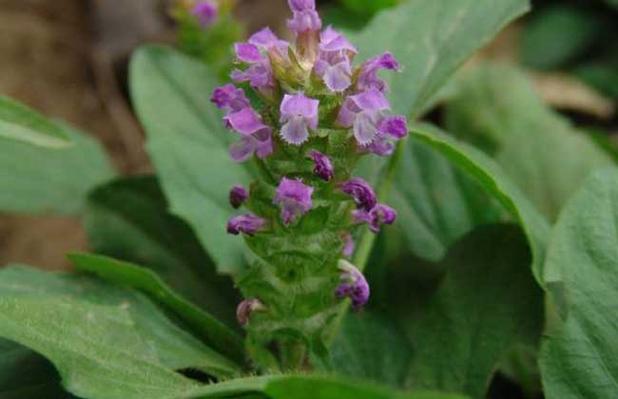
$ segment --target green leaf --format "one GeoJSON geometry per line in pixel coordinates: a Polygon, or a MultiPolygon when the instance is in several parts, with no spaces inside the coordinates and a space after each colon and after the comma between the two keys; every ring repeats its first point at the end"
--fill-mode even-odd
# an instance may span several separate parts
{"type": "Polygon", "coordinates": [[[474,398],[484,398],[493,372],[509,350],[518,343],[534,341],[540,338],[543,322],[543,308],[542,293],[529,272],[530,256],[527,240],[519,228],[512,226],[495,225],[481,227],[465,237],[450,250],[441,266],[447,273],[433,295],[421,302],[410,293],[411,281],[398,281],[399,289],[392,285],[393,292],[400,292],[388,301],[403,325],[414,347],[413,363],[409,373],[408,383],[418,389],[433,389],[465,393],[474,398]]]}
{"type": "Polygon", "coordinates": [[[235,311],[236,306],[239,301],[238,294],[229,278],[217,275],[215,266],[203,250],[190,227],[180,219],[167,212],[168,204],[154,176],[125,178],[119,179],[98,188],[89,196],[84,222],[91,246],[94,252],[142,265],[151,269],[175,290],[231,326],[237,326],[235,311]]]}
{"type": "Polygon", "coordinates": [[[131,63],[131,89],[133,101],[140,119],[148,135],[148,150],[173,213],[185,219],[193,229],[221,272],[239,272],[244,266],[243,252],[244,246],[243,241],[226,233],[225,226],[233,210],[227,201],[228,191],[234,184],[247,183],[250,175],[247,169],[234,163],[228,155],[228,146],[235,137],[223,128],[221,115],[209,101],[210,94],[217,85],[216,74],[203,64],[164,47],[149,46],[141,49],[135,54],[131,63]]]}
{"type": "Polygon", "coordinates": [[[448,130],[462,138],[475,144],[491,155],[506,173],[551,221],[555,220],[563,204],[593,170],[613,164],[612,159],[583,133],[572,127],[567,120],[558,115],[544,105],[522,73],[512,67],[487,65],[474,71],[463,81],[460,93],[448,106],[447,117],[448,130]]]}
{"type": "Polygon", "coordinates": [[[10,341],[0,339],[0,396],[4,399],[68,399],[74,397],[61,388],[59,375],[52,365],[44,358],[29,349],[10,341]]]}
{"type": "Polygon", "coordinates": [[[465,399],[465,396],[433,392],[403,393],[391,390],[386,388],[352,380],[337,379],[333,377],[315,376],[274,375],[270,376],[237,379],[199,388],[183,398],[188,399],[202,399],[226,397],[240,397],[247,394],[264,394],[270,399],[340,399],[344,398],[365,399],[465,399]]]}
{"type": "Polygon", "coordinates": [[[361,313],[350,313],[346,315],[338,335],[330,346],[330,365],[323,365],[322,369],[362,380],[368,380],[397,387],[403,386],[412,357],[412,348],[406,337],[397,325],[386,315],[377,311],[367,310],[361,313]]]}
{"type": "Polygon", "coordinates": [[[360,33],[351,37],[352,41],[360,51],[359,60],[375,56],[387,50],[395,55],[403,67],[403,72],[384,74],[391,90],[389,95],[394,112],[417,117],[430,103],[433,97],[455,70],[459,66],[476,50],[491,40],[495,34],[511,20],[527,11],[529,3],[525,0],[408,0],[401,6],[382,12],[360,33]]]}
{"type": "Polygon", "coordinates": [[[537,11],[526,25],[522,33],[521,46],[521,55],[523,63],[533,68],[548,69],[563,67],[587,51],[601,37],[606,28],[597,14],[588,7],[578,7],[567,4],[557,4],[537,11]]]}
{"type": "Polygon", "coordinates": [[[427,131],[415,131],[411,133],[412,138],[424,143],[441,153],[470,177],[478,181],[480,185],[500,203],[518,222],[526,233],[532,252],[532,269],[537,281],[541,284],[542,266],[544,261],[546,241],[549,234],[549,226],[546,220],[535,208],[497,165],[486,155],[477,149],[443,134],[438,134],[427,131]]]}
{"type": "Polygon", "coordinates": [[[203,338],[208,345],[222,353],[227,355],[239,362],[244,362],[243,340],[235,332],[212,316],[203,311],[174,292],[153,272],[145,268],[126,262],[119,261],[105,256],[86,254],[70,254],[69,258],[78,270],[93,273],[102,278],[115,284],[128,286],[140,290],[147,294],[170,310],[198,335],[203,338]]]}
{"type": "Polygon", "coordinates": [[[219,376],[231,375],[237,371],[234,365],[173,324],[160,310],[142,295],[133,291],[108,285],[89,278],[64,274],[47,273],[24,267],[10,267],[0,271],[0,336],[30,348],[50,360],[59,371],[65,388],[77,396],[89,398],[175,398],[197,386],[194,382],[172,371],[187,368],[197,368],[219,376]]]}
{"type": "MultiPolygon", "coordinates": [[[[412,137],[404,144],[402,156],[394,175],[394,184],[387,202],[398,211],[398,220],[394,227],[402,232],[406,240],[407,249],[418,256],[436,262],[441,260],[450,246],[458,239],[478,225],[497,222],[504,219],[504,210],[478,182],[460,170],[445,156],[418,138],[412,137]]],[[[418,125],[419,129],[436,133],[436,129],[429,125],[418,125]]]]}
{"type": "Polygon", "coordinates": [[[34,110],[7,97],[0,96],[0,138],[11,140],[47,148],[62,148],[71,146],[71,141],[70,137],[61,126],[49,120],[34,110]]]}
{"type": "Polygon", "coordinates": [[[96,141],[69,128],[65,128],[64,131],[73,144],[66,148],[52,150],[17,141],[3,140],[0,146],[0,211],[33,214],[54,214],[69,215],[79,213],[83,208],[88,191],[97,185],[111,178],[114,173],[102,148],[96,141]]]}
{"type": "Polygon", "coordinates": [[[618,349],[617,342],[618,320],[615,313],[618,306],[618,169],[600,171],[590,178],[564,208],[554,229],[547,256],[546,279],[548,286],[556,288],[553,293],[559,293],[563,298],[553,296],[557,304],[562,306],[562,318],[550,328],[541,353],[541,368],[546,398],[551,399],[574,399],[585,398],[606,399],[615,398],[618,391],[618,349]]]}

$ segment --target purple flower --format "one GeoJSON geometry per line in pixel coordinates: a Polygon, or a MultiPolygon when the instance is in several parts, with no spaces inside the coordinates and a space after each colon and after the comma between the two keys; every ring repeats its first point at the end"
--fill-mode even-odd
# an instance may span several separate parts
{"type": "Polygon", "coordinates": [[[272,57],[285,58],[289,44],[285,41],[278,39],[269,28],[265,28],[253,34],[249,39],[248,42],[235,44],[235,51],[238,61],[242,62],[250,66],[244,70],[235,69],[231,75],[232,79],[236,82],[249,82],[251,86],[257,89],[270,89],[274,87],[275,83],[269,58],[264,53],[269,53],[272,57]]]}
{"type": "Polygon", "coordinates": [[[249,321],[251,314],[256,311],[262,311],[266,309],[264,305],[260,300],[255,298],[246,299],[239,303],[236,310],[236,314],[238,322],[241,326],[245,326],[249,321]]]}
{"type": "Polygon", "coordinates": [[[244,136],[248,136],[262,130],[271,129],[263,123],[260,116],[258,115],[256,111],[249,107],[247,107],[238,111],[230,113],[224,117],[224,122],[226,127],[234,130],[244,136]]]}
{"type": "Polygon", "coordinates": [[[250,214],[246,214],[233,217],[228,221],[227,230],[228,233],[235,235],[242,233],[252,236],[257,232],[263,229],[266,225],[266,220],[260,217],[250,214]]]}
{"type": "Polygon", "coordinates": [[[341,190],[353,198],[358,208],[369,212],[377,203],[376,195],[373,189],[366,181],[359,177],[355,177],[341,184],[341,190]]]}
{"type": "Polygon", "coordinates": [[[350,258],[353,254],[355,249],[355,243],[351,234],[346,232],[343,236],[344,244],[342,254],[346,257],[350,258]]]}
{"type": "Polygon", "coordinates": [[[342,299],[346,297],[351,300],[353,309],[358,311],[368,302],[370,294],[370,287],[362,273],[352,264],[345,260],[339,260],[339,269],[341,270],[340,283],[336,289],[335,294],[338,298],[342,299]]]}
{"type": "Polygon", "coordinates": [[[379,132],[385,135],[388,135],[396,139],[400,139],[405,137],[407,135],[408,131],[406,118],[403,116],[392,116],[383,119],[380,123],[378,127],[379,132]]]}
{"type": "Polygon", "coordinates": [[[244,187],[239,185],[235,185],[230,191],[229,196],[229,201],[233,208],[237,209],[248,199],[249,195],[248,191],[244,187]]]}
{"type": "Polygon", "coordinates": [[[289,46],[288,42],[280,39],[274,34],[270,28],[266,27],[254,33],[248,40],[248,43],[267,51],[270,50],[275,49],[279,51],[285,52],[289,46]]]}
{"type": "Polygon", "coordinates": [[[319,31],[321,28],[322,22],[315,8],[315,0],[289,0],[288,2],[293,14],[292,18],[288,22],[288,28],[297,34],[309,31],[319,31]]]}
{"type": "Polygon", "coordinates": [[[281,216],[285,225],[287,225],[297,220],[302,215],[308,212],[312,207],[312,196],[314,189],[310,186],[303,184],[302,181],[290,179],[283,177],[276,191],[274,202],[277,205],[281,207],[281,216]]]}
{"type": "Polygon", "coordinates": [[[357,83],[357,89],[360,91],[371,89],[375,89],[384,92],[386,89],[386,83],[377,76],[379,70],[384,69],[397,71],[401,68],[399,63],[390,52],[386,52],[381,55],[368,60],[361,67],[357,83]]]}
{"type": "Polygon", "coordinates": [[[218,10],[217,5],[209,0],[201,1],[196,4],[191,11],[194,16],[197,17],[199,22],[202,27],[207,27],[211,25],[216,19],[218,14],[218,10]]]}
{"type": "Polygon", "coordinates": [[[250,106],[249,100],[246,97],[243,90],[234,86],[233,84],[228,84],[214,89],[210,100],[220,109],[224,110],[228,113],[239,111],[250,106]]]}
{"type": "Polygon", "coordinates": [[[390,107],[388,102],[383,93],[375,89],[371,89],[360,93],[347,97],[342,106],[337,119],[337,123],[343,127],[347,128],[352,127],[354,135],[357,141],[361,146],[365,146],[371,143],[378,135],[379,127],[385,116],[386,112],[390,107]]]}
{"type": "Polygon", "coordinates": [[[382,225],[390,225],[395,222],[397,215],[396,211],[392,208],[384,204],[378,204],[369,211],[362,209],[353,211],[353,216],[356,221],[360,223],[367,223],[371,231],[375,233],[379,232],[382,225]]]}
{"type": "Polygon", "coordinates": [[[285,95],[280,106],[280,121],[283,125],[280,133],[282,137],[287,143],[295,145],[300,145],[308,139],[309,135],[308,129],[316,129],[318,124],[318,111],[319,101],[307,97],[301,93],[291,95],[285,95]]]}
{"type": "Polygon", "coordinates": [[[232,159],[237,162],[243,162],[250,158],[253,154],[262,159],[268,157],[274,150],[273,146],[271,130],[268,128],[257,131],[255,134],[241,137],[241,139],[230,146],[229,152],[232,159]]]}
{"type": "Polygon", "coordinates": [[[398,140],[406,136],[408,132],[406,118],[402,116],[391,116],[383,119],[378,126],[378,132],[373,142],[367,146],[367,150],[370,152],[380,156],[387,156],[391,155],[394,149],[393,140],[398,140]]]}
{"type": "Polygon", "coordinates": [[[323,79],[326,85],[331,91],[340,92],[348,88],[351,84],[351,78],[352,74],[351,61],[354,56],[357,52],[356,48],[342,35],[337,32],[329,26],[321,35],[318,59],[313,67],[316,74],[323,79]]]}
{"type": "Polygon", "coordinates": [[[334,169],[330,160],[327,156],[318,151],[314,150],[308,155],[314,160],[314,167],[313,172],[323,180],[328,181],[332,179],[334,175],[334,169]]]}

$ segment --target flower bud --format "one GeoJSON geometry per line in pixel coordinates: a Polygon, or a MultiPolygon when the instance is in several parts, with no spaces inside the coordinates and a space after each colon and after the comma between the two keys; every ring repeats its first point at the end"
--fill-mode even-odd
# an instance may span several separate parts
{"type": "Polygon", "coordinates": [[[230,191],[229,196],[229,201],[233,208],[238,209],[248,198],[249,194],[247,190],[243,187],[239,185],[235,185],[230,191]]]}
{"type": "Polygon", "coordinates": [[[249,214],[232,217],[228,222],[227,229],[228,233],[235,235],[242,233],[249,235],[253,235],[257,232],[263,229],[266,225],[266,220],[260,217],[249,214]]]}
{"type": "Polygon", "coordinates": [[[266,309],[262,302],[258,299],[253,298],[251,299],[246,299],[239,303],[237,307],[236,312],[237,319],[240,325],[244,326],[248,324],[251,314],[256,311],[262,311],[266,309]]]}
{"type": "Polygon", "coordinates": [[[342,299],[346,297],[350,299],[354,310],[359,310],[368,302],[370,294],[370,288],[368,283],[364,276],[356,267],[346,260],[339,260],[339,269],[341,270],[340,283],[336,289],[335,294],[338,298],[342,299]]]}
{"type": "Polygon", "coordinates": [[[309,155],[314,162],[314,167],[313,171],[317,176],[326,181],[328,181],[332,179],[334,175],[334,169],[332,164],[329,158],[325,155],[318,151],[312,150],[309,155]]]}

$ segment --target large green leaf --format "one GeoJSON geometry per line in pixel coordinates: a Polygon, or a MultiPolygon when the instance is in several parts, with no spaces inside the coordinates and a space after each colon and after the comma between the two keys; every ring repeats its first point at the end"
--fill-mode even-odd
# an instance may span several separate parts
{"type": "MultiPolygon", "coordinates": [[[[542,292],[533,279],[529,269],[530,253],[526,239],[518,227],[505,225],[483,226],[469,234],[451,248],[441,266],[446,272],[436,291],[426,299],[414,292],[415,281],[403,278],[400,273],[391,275],[389,307],[405,328],[414,348],[414,357],[408,376],[408,384],[418,389],[433,389],[465,393],[474,398],[484,398],[492,374],[509,350],[519,343],[534,343],[540,338],[543,322],[543,309],[542,292]]],[[[412,265],[401,265],[408,268],[412,265]]]]}
{"type": "Polygon", "coordinates": [[[553,221],[557,216],[563,204],[593,169],[613,164],[611,158],[584,134],[571,126],[568,121],[555,113],[544,105],[522,73],[511,67],[486,65],[472,72],[463,82],[459,95],[448,105],[447,120],[448,130],[470,142],[474,143],[490,154],[504,170],[541,211],[553,221]]]}
{"type": "Polygon", "coordinates": [[[153,270],[175,290],[231,326],[236,326],[235,307],[239,300],[230,278],[217,275],[215,266],[203,250],[190,227],[184,222],[167,211],[168,206],[156,179],[151,176],[119,179],[98,188],[89,196],[84,222],[92,248],[95,252],[145,266],[153,270]]]}
{"type": "Polygon", "coordinates": [[[332,377],[314,376],[292,376],[281,375],[277,376],[254,377],[233,380],[196,389],[192,394],[182,397],[186,399],[200,399],[230,397],[244,397],[249,394],[263,394],[269,399],[341,399],[345,398],[364,399],[465,399],[465,396],[433,392],[403,393],[377,386],[352,380],[338,379],[332,377]]]}
{"type": "Polygon", "coordinates": [[[46,359],[29,349],[10,341],[0,339],[0,397],[4,399],[68,399],[73,397],[61,388],[59,375],[52,365],[46,359]]]}
{"type": "Polygon", "coordinates": [[[411,345],[399,327],[386,315],[381,312],[370,310],[362,312],[349,314],[345,317],[339,333],[330,346],[330,364],[321,366],[326,370],[363,380],[370,380],[377,383],[387,384],[393,386],[403,386],[412,357],[411,345]]]}
{"type": "Polygon", "coordinates": [[[416,116],[427,107],[438,90],[442,87],[453,72],[477,49],[490,41],[495,34],[510,21],[528,10],[528,0],[408,0],[403,5],[381,13],[361,32],[351,38],[360,51],[359,59],[374,56],[388,50],[396,56],[404,68],[401,73],[386,76],[391,89],[389,95],[394,111],[408,115],[416,116]]]}
{"type": "Polygon", "coordinates": [[[228,191],[233,184],[246,183],[249,179],[249,172],[232,161],[228,154],[228,146],[235,136],[222,127],[221,115],[209,101],[210,94],[217,84],[216,74],[203,64],[167,48],[150,46],[141,49],[135,55],[131,64],[131,87],[133,101],[139,117],[148,134],[148,150],[171,206],[171,211],[189,222],[221,272],[235,272],[243,268],[243,241],[225,233],[226,222],[233,210],[228,203],[228,191]]]}
{"type": "Polygon", "coordinates": [[[171,311],[197,334],[204,339],[210,346],[240,362],[244,361],[243,339],[228,327],[209,314],[203,311],[174,292],[153,272],[145,268],[129,263],[98,255],[86,254],[71,254],[69,257],[78,270],[93,273],[106,280],[119,285],[126,285],[144,292],[159,302],[171,311]]]}
{"type": "MultiPolygon", "coordinates": [[[[458,239],[478,225],[498,222],[507,216],[500,206],[479,182],[459,169],[445,156],[417,137],[411,137],[404,145],[400,161],[394,175],[394,183],[388,201],[398,212],[398,219],[395,228],[403,232],[408,250],[420,257],[437,262],[443,258],[448,248],[458,239]]],[[[417,125],[420,130],[437,133],[436,129],[429,125],[417,125]]]]}
{"type": "Polygon", "coordinates": [[[197,385],[174,371],[179,369],[197,368],[219,376],[231,375],[237,371],[236,366],[176,326],[154,305],[139,293],[105,284],[90,278],[61,274],[47,273],[24,267],[10,267],[0,271],[0,336],[30,348],[49,359],[59,371],[65,388],[78,396],[89,398],[174,398],[197,385]]]}
{"type": "Polygon", "coordinates": [[[71,141],[69,136],[60,125],[50,121],[35,111],[24,105],[4,96],[0,96],[0,142],[4,143],[5,139],[17,141],[37,146],[49,148],[63,148],[71,145],[71,141]]]}
{"type": "Polygon", "coordinates": [[[606,399],[615,398],[618,388],[618,320],[616,313],[618,306],[618,169],[596,172],[565,207],[556,225],[548,251],[546,270],[546,283],[555,289],[551,291],[561,295],[553,297],[558,305],[562,305],[562,318],[552,325],[544,344],[541,356],[541,367],[546,397],[550,399],[576,399],[585,398],[606,399]]]}
{"type": "Polygon", "coordinates": [[[458,167],[468,176],[478,181],[480,185],[502,205],[509,213],[513,215],[526,233],[532,252],[532,269],[537,280],[541,283],[542,267],[544,261],[546,241],[549,234],[549,225],[545,219],[510,180],[496,163],[479,150],[464,143],[458,141],[446,135],[433,132],[429,129],[411,132],[412,138],[428,145],[445,156],[451,162],[458,167]]]}
{"type": "Polygon", "coordinates": [[[69,148],[51,149],[13,140],[0,140],[0,211],[34,214],[45,214],[52,213],[66,215],[80,212],[85,202],[88,190],[112,177],[114,173],[102,148],[96,141],[69,128],[64,128],[64,132],[73,143],[69,148]]]}

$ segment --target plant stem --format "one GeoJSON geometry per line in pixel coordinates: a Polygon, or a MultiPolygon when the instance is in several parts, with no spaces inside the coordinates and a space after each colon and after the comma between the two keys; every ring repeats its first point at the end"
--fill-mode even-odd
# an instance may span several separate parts
{"type": "Polygon", "coordinates": [[[302,369],[304,363],[306,351],[305,344],[299,340],[285,339],[280,341],[281,368],[284,372],[291,371],[297,371],[302,369]]]}
{"type": "MultiPolygon", "coordinates": [[[[396,168],[402,157],[404,146],[404,141],[399,141],[393,154],[389,159],[377,190],[377,196],[380,201],[385,201],[387,198],[390,192],[394,178],[396,168]]],[[[365,267],[369,259],[376,237],[376,235],[368,230],[365,230],[361,237],[354,257],[353,262],[358,269],[362,271],[365,267]]]]}

